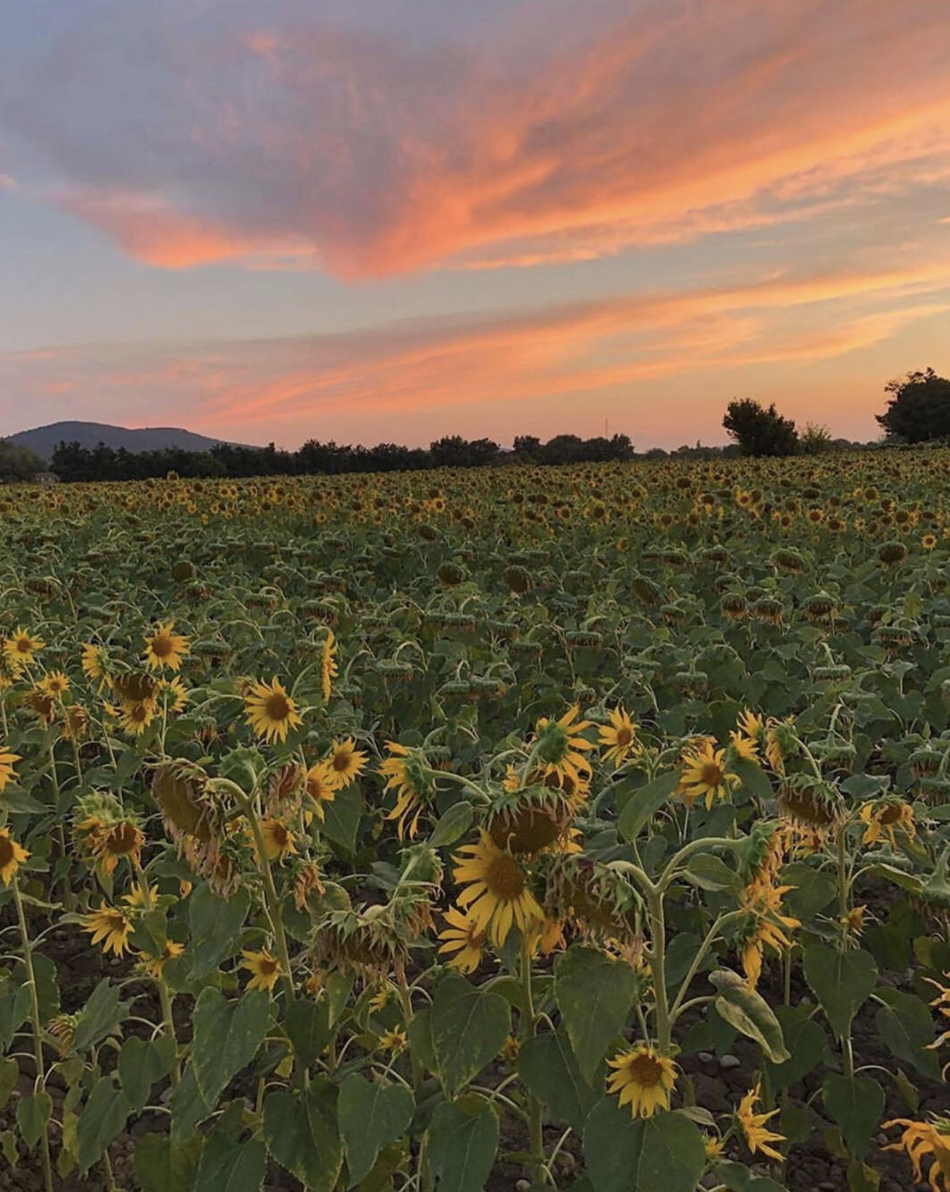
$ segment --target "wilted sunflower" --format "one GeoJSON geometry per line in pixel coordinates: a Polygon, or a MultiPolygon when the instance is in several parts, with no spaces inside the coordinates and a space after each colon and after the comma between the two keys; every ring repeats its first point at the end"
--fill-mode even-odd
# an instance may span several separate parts
{"type": "Polygon", "coordinates": [[[324,702],[328,702],[332,693],[332,680],[338,676],[339,670],[336,659],[337,647],[336,639],[332,629],[328,629],[326,638],[322,647],[321,662],[321,676],[322,694],[324,702]]]}
{"type": "Polygon", "coordinates": [[[544,775],[556,775],[560,778],[567,777],[579,784],[590,772],[591,766],[582,753],[593,748],[593,743],[578,735],[592,726],[590,721],[576,720],[579,715],[579,705],[574,705],[556,722],[544,717],[538,721],[532,751],[544,775]]]}
{"type": "Polygon", "coordinates": [[[715,742],[705,738],[702,744],[684,752],[682,760],[683,767],[679,781],[678,792],[690,806],[698,799],[704,799],[707,810],[711,810],[717,800],[727,801],[733,789],[741,783],[739,776],[728,771],[725,761],[725,749],[715,749],[715,742]]]}
{"type": "Polygon", "coordinates": [[[755,1113],[755,1104],[759,1098],[761,1088],[757,1085],[742,1098],[736,1115],[738,1123],[746,1140],[750,1153],[755,1154],[759,1152],[778,1161],[784,1161],[783,1155],[770,1144],[785,1141],[785,1137],[768,1129],[765,1124],[780,1111],[776,1109],[767,1113],[755,1113]]]}
{"type": "Polygon", "coordinates": [[[604,755],[605,759],[613,762],[615,769],[620,767],[629,755],[640,753],[640,747],[636,740],[637,725],[633,722],[624,708],[620,705],[609,713],[609,725],[599,727],[599,744],[606,747],[604,755]]]}
{"type": "Polygon", "coordinates": [[[82,646],[81,659],[81,667],[86,677],[97,684],[99,694],[112,682],[109,666],[108,656],[104,648],[93,643],[87,643],[82,646]]]}
{"type": "Polygon", "coordinates": [[[670,1096],[676,1080],[675,1065],[671,1059],[661,1054],[653,1046],[642,1044],[632,1050],[621,1052],[608,1061],[608,1067],[615,1070],[608,1075],[607,1084],[608,1094],[619,1094],[618,1103],[620,1107],[629,1104],[632,1117],[649,1118],[658,1110],[669,1110],[670,1096]]]}
{"type": "Polygon", "coordinates": [[[913,808],[907,803],[896,797],[867,801],[861,808],[860,818],[867,826],[862,838],[862,845],[876,845],[883,837],[887,838],[893,851],[897,851],[896,831],[900,830],[910,841],[916,838],[916,830],[913,808]]]}
{"type": "Polygon", "coordinates": [[[166,712],[177,715],[184,711],[189,697],[189,692],[184,686],[180,678],[176,676],[172,680],[161,679],[159,685],[160,691],[164,693],[166,712]]]}
{"type": "Polygon", "coordinates": [[[396,822],[398,835],[401,840],[407,835],[413,839],[417,833],[419,820],[432,792],[432,785],[426,774],[427,760],[421,750],[414,750],[390,740],[385,745],[391,756],[378,766],[379,773],[387,777],[384,789],[396,791],[396,805],[384,818],[396,822]]]}
{"type": "Polygon", "coordinates": [[[21,627],[18,627],[12,636],[3,642],[3,652],[14,672],[18,672],[24,666],[33,662],[36,654],[45,646],[45,642],[38,637],[33,636],[21,627]]]}
{"type": "Polygon", "coordinates": [[[248,950],[242,950],[242,961],[240,967],[250,972],[252,976],[247,985],[247,990],[259,989],[272,990],[279,980],[281,975],[280,966],[278,960],[265,950],[258,951],[248,950]]]}
{"type": "Polygon", "coordinates": [[[164,969],[167,963],[180,957],[184,954],[185,948],[183,944],[172,941],[167,941],[160,954],[154,955],[144,952],[139,954],[140,962],[144,973],[156,980],[162,979],[164,969]]]}
{"type": "Polygon", "coordinates": [[[330,783],[337,789],[343,789],[359,776],[366,764],[368,756],[365,752],[356,749],[354,740],[350,737],[342,741],[333,740],[330,756],[326,760],[327,771],[330,783]]]}
{"type": "Polygon", "coordinates": [[[264,845],[265,859],[269,861],[278,860],[283,861],[288,855],[296,855],[296,847],[293,833],[284,822],[276,818],[268,818],[261,821],[260,827],[264,845]]]}
{"type": "Polygon", "coordinates": [[[11,752],[1,744],[0,746],[0,793],[3,792],[7,785],[16,780],[15,763],[21,760],[20,755],[11,752]]]}
{"type": "Polygon", "coordinates": [[[166,667],[173,671],[177,671],[181,668],[182,659],[190,653],[189,638],[174,632],[174,620],[160,623],[152,632],[144,638],[145,650],[142,657],[148,670],[161,670],[166,667]]]}
{"type": "Polygon", "coordinates": [[[276,741],[285,742],[289,729],[296,729],[304,722],[297,710],[297,704],[275,676],[270,683],[256,682],[251,684],[250,693],[244,697],[246,720],[257,735],[270,743],[276,741]]]}
{"type": "Polygon", "coordinates": [[[7,887],[15,876],[21,864],[29,858],[30,853],[25,849],[12,837],[9,828],[0,828],[0,880],[7,887]]]}
{"type": "Polygon", "coordinates": [[[83,707],[78,704],[72,704],[65,709],[64,716],[60,731],[62,738],[75,742],[81,741],[85,736],[88,729],[88,717],[83,707]]]}
{"type": "Polygon", "coordinates": [[[105,902],[101,900],[99,912],[81,916],[82,929],[91,935],[91,944],[102,943],[103,951],[107,955],[110,951],[120,958],[129,948],[129,937],[133,930],[133,922],[121,911],[107,906],[105,902]]]}
{"type": "Polygon", "coordinates": [[[882,1124],[884,1130],[897,1126],[905,1127],[899,1142],[887,1145],[885,1150],[904,1150],[912,1163],[915,1182],[923,1182],[922,1162],[926,1156],[933,1155],[926,1177],[933,1192],[950,1192],[950,1114],[932,1116],[929,1122],[918,1122],[908,1119],[893,1119],[882,1124]]]}
{"type": "Polygon", "coordinates": [[[456,954],[446,961],[447,966],[467,975],[475,971],[481,962],[481,953],[487,937],[472,920],[455,908],[450,908],[445,914],[446,927],[439,933],[438,938],[445,941],[438,949],[439,954],[456,954]]]}
{"type": "Polygon", "coordinates": [[[458,898],[459,905],[479,930],[487,932],[494,946],[502,947],[513,924],[524,935],[534,920],[544,920],[544,914],[528,887],[526,874],[514,856],[495,845],[488,833],[482,830],[478,844],[463,846],[460,852],[469,856],[455,856],[454,881],[465,886],[458,898]]]}
{"type": "Polygon", "coordinates": [[[335,801],[337,788],[333,785],[328,761],[321,761],[313,766],[307,771],[305,784],[307,793],[314,803],[314,810],[318,818],[323,822],[325,815],[323,804],[335,801]]]}
{"type": "Polygon", "coordinates": [[[95,864],[103,874],[112,875],[122,857],[128,857],[132,865],[137,865],[145,839],[136,815],[125,811],[114,796],[107,794],[95,794],[79,798],[74,817],[74,833],[80,853],[87,862],[95,864]]]}
{"type": "Polygon", "coordinates": [[[761,974],[764,951],[767,947],[779,954],[793,943],[785,933],[801,925],[800,920],[782,913],[782,896],[794,887],[788,886],[774,886],[768,877],[753,882],[742,891],[739,897],[740,908],[746,914],[739,928],[742,966],[751,989],[756,989],[761,974]]]}

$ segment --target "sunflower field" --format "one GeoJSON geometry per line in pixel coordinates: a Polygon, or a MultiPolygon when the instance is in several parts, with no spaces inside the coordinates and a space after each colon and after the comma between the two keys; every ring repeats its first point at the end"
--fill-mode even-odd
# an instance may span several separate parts
{"type": "Polygon", "coordinates": [[[584,1192],[950,1191],[950,638],[950,452],[935,449],[774,461],[665,462],[223,482],[181,481],[0,489],[0,1188],[163,1192],[572,1190],[584,1192]]]}

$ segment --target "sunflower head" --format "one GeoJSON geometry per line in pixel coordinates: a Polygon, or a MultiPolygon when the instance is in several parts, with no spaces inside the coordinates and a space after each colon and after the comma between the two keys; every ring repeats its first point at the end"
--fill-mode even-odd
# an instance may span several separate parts
{"type": "Polygon", "coordinates": [[[607,1062],[611,1071],[608,1077],[607,1088],[608,1093],[618,1095],[619,1107],[629,1105],[632,1117],[648,1118],[658,1111],[668,1110],[672,1091],[676,1080],[676,1067],[672,1059],[663,1055],[649,1044],[642,1044],[631,1050],[620,1052],[607,1062]]]}
{"type": "Polygon", "coordinates": [[[133,811],[127,811],[115,796],[106,792],[98,792],[78,798],[73,816],[73,836],[81,856],[89,863],[96,865],[103,874],[113,874],[121,858],[128,858],[133,864],[137,864],[145,838],[138,815],[133,811]]]}

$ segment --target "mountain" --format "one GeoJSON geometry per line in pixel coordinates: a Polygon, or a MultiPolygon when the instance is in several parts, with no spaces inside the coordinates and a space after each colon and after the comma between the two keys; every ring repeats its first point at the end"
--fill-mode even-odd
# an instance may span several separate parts
{"type": "Polygon", "coordinates": [[[133,453],[174,448],[190,451],[207,451],[222,441],[177,428],[148,428],[134,429],[83,421],[63,421],[8,436],[9,441],[29,447],[47,463],[60,442],[78,442],[85,448],[94,448],[101,442],[114,449],[124,448],[133,453]]]}

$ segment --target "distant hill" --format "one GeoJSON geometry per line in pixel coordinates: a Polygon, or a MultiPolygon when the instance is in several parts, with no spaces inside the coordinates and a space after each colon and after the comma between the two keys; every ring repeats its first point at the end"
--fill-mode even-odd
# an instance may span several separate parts
{"type": "Polygon", "coordinates": [[[190,451],[207,451],[223,441],[177,428],[149,428],[133,429],[84,421],[63,421],[7,436],[10,441],[29,447],[45,462],[49,461],[60,442],[76,442],[88,449],[94,448],[101,442],[114,449],[124,448],[133,453],[174,448],[190,451]]]}

